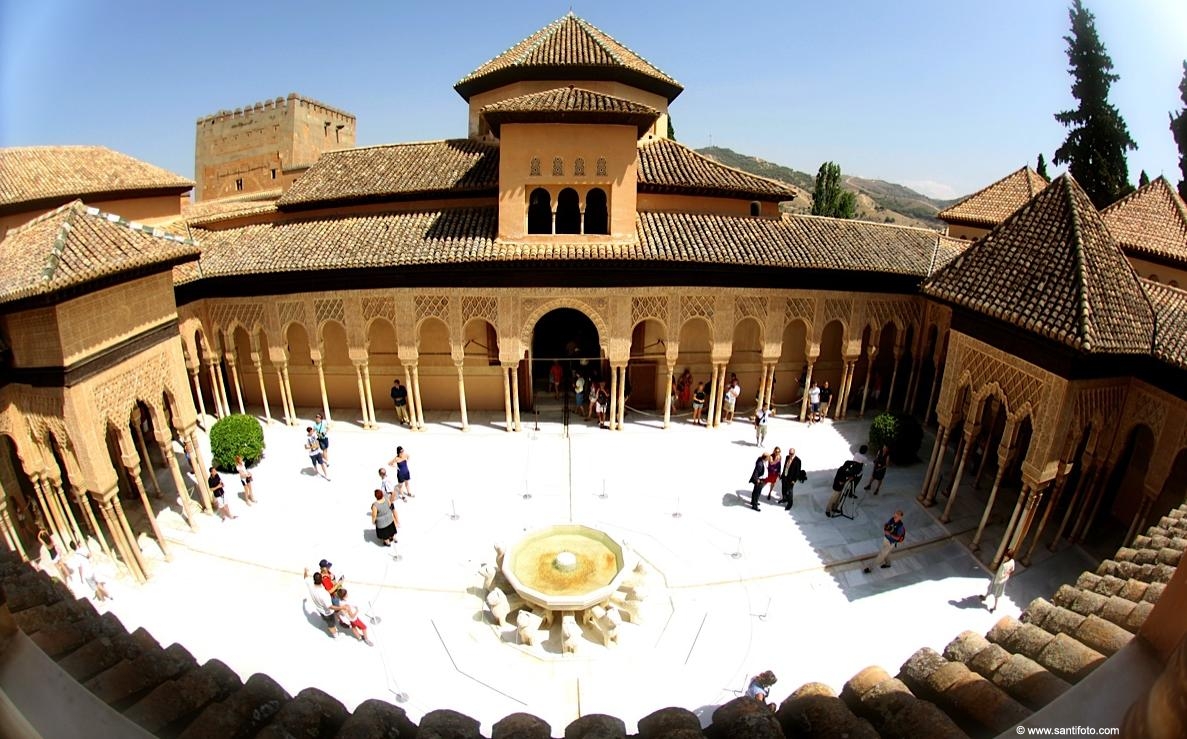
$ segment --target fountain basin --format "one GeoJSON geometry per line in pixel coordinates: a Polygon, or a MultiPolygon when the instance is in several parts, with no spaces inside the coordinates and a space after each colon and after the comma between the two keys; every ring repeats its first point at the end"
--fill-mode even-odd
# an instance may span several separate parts
{"type": "Polygon", "coordinates": [[[582,611],[605,601],[617,590],[627,571],[622,545],[604,532],[580,524],[559,524],[530,531],[509,547],[504,556],[502,571],[516,592],[526,601],[551,611],[582,611]]]}

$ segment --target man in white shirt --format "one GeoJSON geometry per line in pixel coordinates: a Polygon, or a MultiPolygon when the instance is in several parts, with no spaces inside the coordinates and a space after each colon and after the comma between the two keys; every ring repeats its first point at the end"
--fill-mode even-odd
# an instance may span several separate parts
{"type": "Polygon", "coordinates": [[[731,423],[734,417],[736,402],[740,395],[741,390],[739,382],[734,378],[727,389],[725,395],[725,401],[724,410],[727,423],[731,423]]]}
{"type": "Polygon", "coordinates": [[[322,583],[321,574],[317,573],[311,576],[307,567],[304,571],[304,578],[310,600],[325,624],[330,636],[336,638],[338,634],[337,627],[338,616],[336,612],[337,610],[331,603],[329,595],[322,583]]]}

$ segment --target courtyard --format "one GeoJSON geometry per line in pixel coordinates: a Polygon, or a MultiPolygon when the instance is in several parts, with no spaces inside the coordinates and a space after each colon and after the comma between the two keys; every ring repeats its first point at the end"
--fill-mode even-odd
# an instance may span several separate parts
{"type": "MultiPolygon", "coordinates": [[[[112,611],[130,631],[143,626],[162,644],[181,643],[200,661],[219,658],[245,680],[253,673],[267,673],[291,694],[316,686],[351,708],[374,697],[401,705],[414,721],[436,708],[452,708],[480,720],[485,731],[508,713],[529,712],[549,721],[555,735],[581,714],[604,713],[621,717],[632,732],[638,719],[666,705],[687,707],[708,724],[714,707],[739,695],[749,676],[770,668],[780,677],[772,696],[779,701],[805,682],[820,681],[836,689],[868,664],[896,667],[923,645],[939,650],[964,629],[982,632],[1093,564],[1075,547],[1052,555],[1039,546],[1033,567],[1019,569],[998,612],[991,614],[977,601],[991,575],[965,546],[981,510],[973,495],[963,491],[948,526],[915,501],[927,464],[890,468],[880,496],[863,496],[855,520],[824,517],[834,471],[868,435],[868,419],[804,426],[783,413],[772,420],[766,447],[796,448],[808,474],[791,511],[762,499],[760,512],[750,510],[748,477],[759,450],[745,418],[709,431],[678,416],[666,431],[660,418],[632,412],[620,433],[575,418],[567,428],[550,413],[526,414],[523,433],[505,433],[502,414],[471,414],[469,432],[461,433],[455,418],[428,414],[426,432],[412,432],[395,425],[388,409],[376,431],[336,418],[331,432],[330,481],[314,475],[302,445],[306,424],[265,426],[266,455],[254,472],[257,506],[246,507],[236,475],[223,475],[237,520],[200,515],[198,532],[189,531],[174,502],[158,516],[173,561],[152,557],[150,582],[139,587],[123,577],[111,585],[116,600],[96,606],[112,611]],[[499,628],[485,607],[481,565],[494,561],[494,547],[536,527],[572,521],[603,529],[635,551],[649,572],[641,623],[623,625],[618,646],[604,647],[588,627],[574,654],[561,654],[557,627],[535,647],[520,646],[513,626],[499,628]],[[331,640],[308,601],[301,571],[329,559],[369,624],[373,648],[344,633],[331,640]],[[393,549],[378,546],[368,512],[379,469],[393,457],[398,444],[409,450],[414,498],[397,506],[401,527],[393,549]],[[882,522],[901,507],[908,535],[887,569],[861,572],[879,545],[882,522]]],[[[986,549],[1000,539],[1000,525],[987,529],[986,549]]],[[[921,456],[932,448],[927,434],[921,456]]]]}

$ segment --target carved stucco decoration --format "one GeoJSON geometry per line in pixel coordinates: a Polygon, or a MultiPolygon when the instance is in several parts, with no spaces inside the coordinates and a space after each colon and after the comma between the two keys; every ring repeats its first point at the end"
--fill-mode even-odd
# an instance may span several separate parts
{"type": "Polygon", "coordinates": [[[294,322],[302,325],[302,327],[308,329],[308,322],[306,318],[305,305],[303,301],[277,301],[276,307],[279,323],[278,327],[282,335],[286,333],[289,325],[294,322]]]}
{"type": "MultiPolygon", "coordinates": [[[[556,309],[568,308],[580,311],[590,319],[598,333],[599,341],[609,356],[611,348],[608,342],[612,338],[610,330],[610,317],[606,314],[607,302],[605,298],[590,299],[583,296],[576,295],[564,297],[538,298],[526,298],[519,301],[519,313],[522,317],[518,334],[520,350],[519,357],[531,346],[531,340],[536,325],[543,316],[556,309]]],[[[627,336],[627,351],[629,351],[629,336],[627,336]]],[[[504,349],[500,344],[500,356],[504,349]]]]}
{"type": "Polygon", "coordinates": [[[256,333],[264,324],[264,307],[261,303],[245,302],[216,301],[209,309],[211,325],[221,331],[231,333],[236,325],[241,326],[250,334],[256,333]]]}
{"type": "Polygon", "coordinates": [[[467,323],[475,318],[479,318],[486,321],[493,326],[498,326],[498,302],[494,296],[462,296],[461,301],[461,313],[463,324],[467,323]]]}
{"type": "Polygon", "coordinates": [[[361,300],[361,311],[364,322],[369,324],[374,318],[383,318],[394,324],[396,311],[394,299],[390,297],[374,296],[369,297],[363,297],[361,300]]]}
{"type": "Polygon", "coordinates": [[[666,335],[668,317],[669,301],[666,295],[647,295],[645,296],[635,296],[631,298],[631,324],[632,328],[643,320],[652,319],[663,325],[666,335]]]}
{"type": "Polygon", "coordinates": [[[783,318],[784,327],[797,320],[802,320],[808,326],[807,335],[811,335],[815,317],[816,301],[812,298],[787,298],[783,318]]]}

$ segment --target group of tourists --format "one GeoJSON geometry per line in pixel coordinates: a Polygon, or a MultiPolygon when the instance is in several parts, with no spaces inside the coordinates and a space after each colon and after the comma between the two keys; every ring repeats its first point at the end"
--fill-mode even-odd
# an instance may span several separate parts
{"type": "Polygon", "coordinates": [[[314,474],[319,474],[330,482],[328,471],[329,465],[329,424],[320,413],[315,415],[314,425],[306,428],[306,437],[304,443],[304,447],[309,457],[314,474]]]}
{"type": "Polygon", "coordinates": [[[319,561],[318,572],[311,574],[307,567],[303,575],[310,600],[318,614],[322,618],[329,636],[337,638],[339,627],[347,629],[360,641],[373,646],[367,632],[367,624],[361,619],[359,609],[348,601],[348,590],[343,586],[344,578],[334,576],[331,570],[333,564],[325,559],[319,561]]]}
{"type": "Polygon", "coordinates": [[[96,568],[87,545],[71,539],[66,552],[54,536],[44,529],[38,529],[37,538],[43,550],[42,557],[49,557],[49,570],[61,579],[77,597],[85,597],[90,594],[98,601],[110,600],[111,596],[106,589],[106,579],[96,568]]]}
{"type": "MultiPolygon", "coordinates": [[[[215,512],[221,520],[234,519],[239,517],[233,513],[230,503],[226,496],[226,489],[221,476],[216,467],[210,466],[209,471],[207,486],[211,494],[215,512]]],[[[252,485],[253,477],[241,455],[235,455],[236,470],[243,492],[243,498],[245,503],[250,506],[257,502],[254,496],[252,485]]]]}
{"type": "Polygon", "coordinates": [[[413,497],[410,486],[409,453],[400,445],[395,456],[385,467],[378,468],[379,484],[373,491],[374,501],[371,505],[370,514],[377,538],[382,546],[389,546],[397,542],[396,537],[400,520],[395,505],[397,500],[405,501],[413,497]],[[388,467],[394,467],[396,471],[395,481],[388,473],[388,467]]]}
{"type": "Polygon", "coordinates": [[[749,481],[752,486],[750,506],[755,511],[761,510],[758,504],[764,488],[766,489],[766,500],[771,503],[776,484],[779,484],[779,499],[774,502],[784,505],[785,510],[789,510],[793,507],[795,483],[806,480],[802,459],[796,453],[794,448],[790,448],[785,460],[779,447],[775,447],[771,452],[762,454],[757,458],[749,481]]]}

